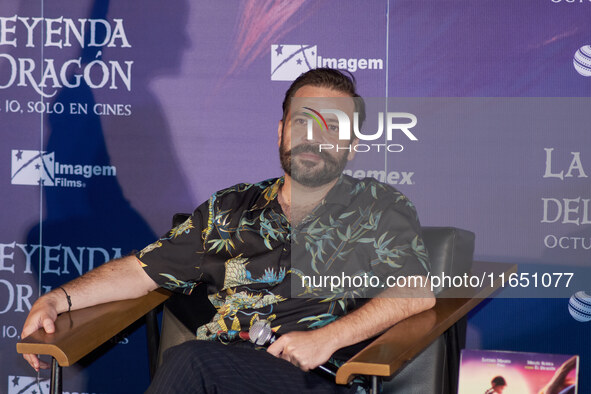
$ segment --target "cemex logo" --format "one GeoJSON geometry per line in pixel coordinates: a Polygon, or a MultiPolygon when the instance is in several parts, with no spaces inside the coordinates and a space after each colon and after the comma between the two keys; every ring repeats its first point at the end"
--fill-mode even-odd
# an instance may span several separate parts
{"type": "MultiPolygon", "coordinates": [[[[418,141],[418,138],[409,130],[417,125],[417,117],[411,113],[403,112],[387,112],[385,117],[383,112],[378,112],[378,129],[375,133],[369,134],[364,134],[360,131],[359,124],[359,113],[354,111],[353,127],[351,127],[351,122],[348,115],[343,111],[335,109],[322,109],[318,111],[306,106],[301,113],[307,118],[306,126],[307,128],[307,140],[314,140],[314,124],[317,124],[320,131],[337,136],[339,141],[350,141],[357,138],[360,142],[367,142],[379,140],[383,140],[384,130],[384,117],[386,120],[386,138],[389,143],[393,139],[394,131],[401,132],[411,141],[418,141]],[[323,115],[331,115],[328,121],[323,115]],[[352,130],[354,135],[350,134],[352,130]]],[[[345,150],[359,152],[366,152],[373,151],[382,152],[386,151],[391,152],[402,152],[404,148],[402,144],[364,143],[350,144],[346,146],[327,143],[319,143],[319,151],[328,150],[345,150]]],[[[298,127],[297,112],[292,121],[294,127],[298,127]]]]}
{"type": "Polygon", "coordinates": [[[337,58],[323,57],[318,54],[317,45],[271,45],[271,81],[292,81],[305,72],[318,67],[325,67],[353,72],[360,70],[382,70],[384,66],[384,59],[350,58],[337,58]]]}
{"type": "Polygon", "coordinates": [[[116,166],[85,165],[79,164],[60,163],[56,161],[54,152],[49,152],[33,150],[12,150],[11,167],[11,184],[16,185],[56,186],[61,187],[86,187],[84,180],[98,176],[116,176],[116,166]]]}

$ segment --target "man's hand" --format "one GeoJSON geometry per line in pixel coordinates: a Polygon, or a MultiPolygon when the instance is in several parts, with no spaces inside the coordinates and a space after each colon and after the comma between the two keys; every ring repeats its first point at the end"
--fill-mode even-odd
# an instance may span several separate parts
{"type": "MultiPolygon", "coordinates": [[[[157,288],[157,284],[151,279],[141,267],[135,256],[131,255],[109,262],[62,286],[70,296],[72,301],[71,311],[108,302],[140,297],[157,288]]],[[[55,332],[55,321],[58,314],[68,311],[69,307],[66,295],[61,289],[56,289],[39,298],[34,304],[26,320],[22,331],[21,338],[25,338],[43,327],[47,333],[55,332]]],[[[23,354],[24,359],[36,370],[48,368],[48,364],[40,361],[36,355],[30,354],[23,354]]]]}
{"type": "MultiPolygon", "coordinates": [[[[54,323],[58,315],[56,295],[60,294],[50,293],[38,299],[34,304],[26,320],[20,337],[24,339],[42,327],[48,333],[52,333],[55,331],[55,327],[54,323]]],[[[23,356],[28,363],[36,370],[49,368],[48,364],[42,361],[35,354],[24,354],[23,356]]]]}
{"type": "Polygon", "coordinates": [[[277,357],[283,358],[304,371],[309,371],[325,363],[338,348],[336,342],[330,338],[324,336],[321,329],[309,331],[294,331],[283,335],[276,340],[267,350],[269,353],[277,357]]]}
{"type": "Polygon", "coordinates": [[[268,348],[268,352],[277,357],[281,357],[305,371],[313,369],[326,362],[334,352],[342,348],[362,341],[377,335],[403,319],[431,308],[435,305],[435,299],[425,278],[426,286],[414,288],[392,288],[383,292],[380,297],[374,298],[355,310],[323,327],[309,331],[296,331],[284,334],[268,348]]]}

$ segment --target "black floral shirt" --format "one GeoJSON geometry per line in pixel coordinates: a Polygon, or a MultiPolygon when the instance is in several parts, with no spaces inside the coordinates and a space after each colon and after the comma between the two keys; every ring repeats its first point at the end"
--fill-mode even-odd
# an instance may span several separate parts
{"type": "Polygon", "coordinates": [[[296,227],[291,226],[276,198],[284,178],[267,180],[256,184],[240,184],[217,192],[206,202],[197,208],[189,219],[137,254],[147,274],[164,288],[189,294],[200,281],[207,285],[209,298],[217,312],[210,322],[198,328],[197,339],[236,339],[241,331],[247,331],[254,322],[260,319],[269,320],[274,331],[279,334],[291,331],[314,329],[332,322],[365,302],[367,298],[382,290],[388,276],[426,275],[429,268],[428,258],[420,233],[419,223],[412,203],[400,192],[371,178],[359,180],[343,175],[321,203],[296,227]]]}

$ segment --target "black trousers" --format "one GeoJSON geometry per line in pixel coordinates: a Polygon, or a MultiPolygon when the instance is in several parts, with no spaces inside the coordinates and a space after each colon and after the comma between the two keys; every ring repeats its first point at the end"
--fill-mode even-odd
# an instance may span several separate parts
{"type": "Polygon", "coordinates": [[[146,392],[151,394],[174,393],[284,393],[356,393],[358,386],[342,386],[334,384],[334,377],[326,376],[316,372],[304,372],[287,361],[275,357],[263,350],[257,350],[250,342],[242,342],[225,345],[218,342],[197,340],[187,342],[167,350],[163,357],[163,364],[159,367],[152,383],[146,392]]]}

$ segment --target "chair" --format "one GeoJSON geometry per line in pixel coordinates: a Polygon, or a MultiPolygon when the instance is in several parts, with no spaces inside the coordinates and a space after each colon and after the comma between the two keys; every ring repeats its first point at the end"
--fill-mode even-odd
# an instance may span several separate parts
{"type": "MultiPolygon", "coordinates": [[[[395,389],[405,393],[444,393],[457,392],[457,382],[460,350],[464,347],[465,341],[466,317],[457,322],[442,336],[424,350],[407,368],[403,368],[392,380],[384,385],[384,389],[395,389]],[[438,387],[442,391],[435,391],[438,387]]],[[[215,309],[207,300],[204,286],[198,286],[191,296],[176,293],[165,303],[162,322],[162,336],[159,349],[158,364],[161,360],[162,353],[169,348],[194,338],[194,333],[199,326],[209,321],[215,313],[215,309]],[[198,308],[199,314],[194,309],[198,308]]],[[[444,272],[449,275],[461,275],[470,271],[472,263],[474,247],[474,234],[468,231],[449,227],[426,227],[422,229],[424,241],[429,252],[433,275],[440,275],[444,272]]],[[[184,222],[189,215],[177,214],[173,219],[173,226],[184,222]]]]}
{"type": "MultiPolygon", "coordinates": [[[[359,374],[372,376],[372,387],[376,393],[380,378],[384,378],[383,392],[439,394],[456,392],[459,363],[459,353],[465,341],[466,314],[485,298],[489,296],[502,284],[496,280],[493,285],[475,289],[449,289],[437,294],[437,302],[434,308],[406,319],[389,329],[340,368],[337,373],[336,382],[343,385],[359,374]]],[[[16,349],[20,353],[48,354],[53,357],[51,393],[61,392],[61,367],[71,365],[147,313],[151,374],[155,371],[163,352],[170,347],[194,338],[195,328],[208,321],[215,311],[205,296],[205,286],[198,286],[191,296],[175,294],[160,289],[138,299],[113,302],[60,315],[56,322],[56,333],[47,335],[42,329],[19,342],[16,349]],[[166,300],[163,315],[161,337],[158,332],[155,308],[166,300]]],[[[474,234],[462,229],[447,227],[423,227],[424,241],[431,257],[432,275],[462,275],[469,272],[478,275],[485,272],[515,272],[515,265],[476,262],[473,266],[474,234]]],[[[187,215],[178,214],[173,218],[174,225],[184,221],[187,215]]]]}

